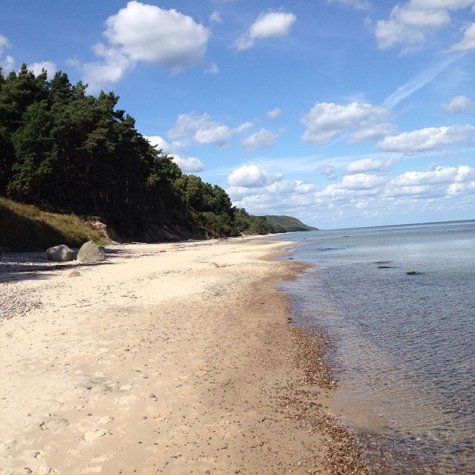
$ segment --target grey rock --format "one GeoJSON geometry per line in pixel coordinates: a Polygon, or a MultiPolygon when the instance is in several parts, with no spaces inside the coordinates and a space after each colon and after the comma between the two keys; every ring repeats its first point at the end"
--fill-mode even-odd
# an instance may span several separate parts
{"type": "Polygon", "coordinates": [[[67,246],[63,244],[59,245],[49,248],[46,252],[46,258],[51,261],[60,262],[64,262],[71,261],[75,259],[75,255],[74,251],[67,246]]]}
{"type": "Polygon", "coordinates": [[[93,264],[103,262],[106,258],[104,253],[93,241],[89,241],[82,245],[78,252],[77,260],[82,263],[89,264],[93,264]]]}

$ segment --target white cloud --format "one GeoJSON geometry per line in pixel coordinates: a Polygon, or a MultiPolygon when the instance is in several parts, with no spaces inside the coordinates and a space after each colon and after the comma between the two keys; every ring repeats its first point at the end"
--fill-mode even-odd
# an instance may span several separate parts
{"type": "Polygon", "coordinates": [[[254,46],[256,40],[262,39],[283,37],[289,35],[292,27],[296,20],[296,16],[294,14],[281,11],[271,11],[267,13],[262,12],[248,30],[248,31],[238,38],[234,45],[235,48],[239,51],[248,49],[254,46]]]}
{"type": "Polygon", "coordinates": [[[0,34],[0,55],[2,55],[5,48],[9,47],[10,45],[8,38],[3,35],[0,34]]]}
{"type": "Polygon", "coordinates": [[[402,174],[390,181],[386,188],[385,195],[388,197],[407,197],[412,199],[416,196],[420,200],[425,200],[433,198],[445,198],[466,193],[473,194],[475,187],[475,169],[465,165],[461,165],[457,167],[445,167],[437,166],[430,170],[424,171],[410,171],[402,174]]]}
{"type": "Polygon", "coordinates": [[[43,68],[47,73],[48,78],[52,79],[56,72],[56,64],[52,62],[44,61],[46,62],[36,62],[28,66],[28,69],[34,72],[35,76],[37,76],[42,73],[43,68]]]}
{"type": "Polygon", "coordinates": [[[349,175],[364,173],[369,172],[382,172],[390,170],[394,164],[394,160],[380,160],[368,158],[364,158],[359,160],[352,162],[346,167],[346,173],[349,175]]]}
{"type": "Polygon", "coordinates": [[[358,173],[353,175],[345,175],[342,180],[341,184],[339,185],[342,189],[349,190],[371,190],[373,193],[377,191],[377,188],[385,184],[386,180],[384,177],[368,174],[362,173],[358,173]]]}
{"type": "Polygon", "coordinates": [[[157,135],[153,136],[144,136],[157,150],[162,150],[166,154],[174,154],[182,152],[186,146],[181,142],[177,141],[169,142],[161,136],[157,135]]]}
{"type": "Polygon", "coordinates": [[[455,113],[464,112],[469,110],[475,108],[475,101],[470,100],[467,96],[457,96],[453,98],[448,102],[442,104],[442,108],[449,113],[455,113]]]}
{"type": "Polygon", "coordinates": [[[173,161],[181,168],[184,173],[196,173],[205,170],[205,165],[200,159],[192,157],[183,157],[177,154],[173,154],[173,161]]]}
{"type": "Polygon", "coordinates": [[[463,51],[473,49],[475,49],[475,23],[473,23],[466,28],[463,36],[462,40],[451,48],[451,50],[456,51],[463,51]]]}
{"type": "Polygon", "coordinates": [[[323,173],[327,179],[332,180],[336,179],[335,168],[334,166],[330,164],[325,163],[318,166],[317,169],[323,173]]]}
{"type": "Polygon", "coordinates": [[[222,23],[223,21],[221,15],[218,11],[213,11],[209,18],[211,23],[222,23]]]}
{"type": "Polygon", "coordinates": [[[461,124],[452,126],[434,127],[426,128],[410,132],[407,132],[394,136],[387,137],[378,143],[378,147],[386,151],[407,153],[418,152],[441,149],[448,146],[459,145],[470,145],[474,143],[475,139],[475,126],[461,124]]]}
{"type": "Polygon", "coordinates": [[[334,3],[341,4],[342,6],[346,6],[357,9],[358,10],[366,10],[370,8],[370,2],[367,0],[327,0],[329,4],[334,3]]]}
{"type": "Polygon", "coordinates": [[[246,121],[235,129],[235,132],[238,133],[242,133],[246,131],[253,126],[253,123],[249,121],[246,121]]]}
{"type": "Polygon", "coordinates": [[[2,69],[4,73],[9,72],[15,70],[15,61],[13,57],[9,55],[7,55],[5,59],[1,61],[0,62],[0,66],[2,69]]]}
{"type": "Polygon", "coordinates": [[[135,1],[131,1],[116,14],[109,17],[106,21],[106,28],[104,35],[108,42],[95,45],[93,49],[99,60],[79,66],[84,75],[84,82],[88,83],[93,92],[117,82],[132,68],[139,62],[159,65],[174,73],[179,72],[186,68],[194,66],[202,62],[204,58],[209,37],[209,31],[202,25],[195,22],[192,18],[173,9],[167,10],[135,1]]]}
{"type": "Polygon", "coordinates": [[[447,9],[452,10],[463,9],[475,5],[475,0],[411,0],[410,3],[412,5],[416,8],[427,9],[447,9]]]}
{"type": "Polygon", "coordinates": [[[184,157],[177,152],[183,149],[183,144],[180,142],[174,142],[170,143],[162,137],[157,135],[158,136],[148,136],[144,137],[158,150],[161,150],[164,154],[172,156],[175,163],[186,173],[192,173],[202,171],[206,168],[204,163],[200,159],[192,157],[184,157]]]}
{"type": "Polygon", "coordinates": [[[100,43],[94,46],[94,53],[103,60],[91,63],[87,63],[81,66],[84,81],[89,87],[92,92],[96,92],[103,88],[119,81],[125,74],[129,70],[133,67],[133,62],[118,50],[113,48],[108,48],[104,45],[100,43]]]}
{"type": "Polygon", "coordinates": [[[350,136],[348,140],[349,143],[370,142],[381,139],[383,137],[393,134],[397,131],[397,127],[393,124],[385,122],[382,123],[370,124],[366,128],[362,128],[353,132],[350,136]]]}
{"type": "Polygon", "coordinates": [[[168,136],[172,139],[190,139],[199,145],[216,144],[221,147],[225,147],[233,134],[233,130],[225,125],[212,121],[208,114],[199,115],[193,112],[189,114],[183,114],[179,115],[174,128],[168,132],[168,136]]]}
{"type": "Polygon", "coordinates": [[[274,108],[276,109],[269,110],[267,113],[267,117],[271,119],[275,119],[279,118],[282,114],[282,110],[279,108],[274,108]]]}
{"type": "Polygon", "coordinates": [[[227,142],[228,142],[232,135],[232,130],[228,127],[224,125],[220,125],[216,123],[211,123],[204,127],[197,130],[193,138],[196,143],[201,145],[212,144],[217,144],[221,146],[225,146],[227,142]]]}
{"type": "MultiPolygon", "coordinates": [[[[5,74],[6,73],[7,73],[14,70],[15,68],[15,61],[13,57],[9,55],[8,54],[5,58],[0,60],[0,66],[5,74]]],[[[10,45],[8,38],[3,35],[0,34],[0,56],[2,56],[5,49],[9,47],[10,45]]]]}
{"type": "Polygon", "coordinates": [[[117,48],[132,61],[140,61],[161,65],[174,72],[178,72],[186,68],[197,64],[203,59],[209,37],[209,31],[202,25],[197,23],[190,17],[175,10],[166,10],[156,6],[144,4],[136,1],[130,1],[125,8],[107,19],[104,35],[109,41],[111,45],[117,48]]]}
{"type": "MultiPolygon", "coordinates": [[[[448,25],[453,21],[449,11],[464,9],[471,6],[475,6],[475,0],[411,0],[402,5],[396,5],[393,9],[388,20],[381,20],[376,23],[375,34],[380,49],[387,49],[399,45],[405,46],[405,52],[419,49],[425,43],[427,33],[438,30],[448,25]]],[[[454,49],[467,49],[465,43],[454,49]]]]}
{"type": "Polygon", "coordinates": [[[238,168],[231,173],[228,178],[228,182],[232,187],[251,188],[262,187],[274,184],[276,182],[281,180],[281,175],[277,174],[273,174],[255,165],[251,164],[252,165],[244,165],[238,168]]]}
{"type": "Polygon", "coordinates": [[[208,74],[213,74],[211,75],[219,74],[220,71],[218,65],[214,63],[212,63],[205,68],[205,73],[208,74]]]}
{"type": "Polygon", "coordinates": [[[382,107],[372,105],[367,103],[355,102],[348,104],[324,103],[316,103],[309,113],[303,117],[302,122],[306,128],[302,140],[313,143],[325,143],[336,137],[345,133],[351,133],[349,140],[353,142],[369,139],[379,138],[391,128],[388,124],[380,122],[390,114],[388,110],[382,107]],[[372,128],[372,133],[368,135],[367,130],[372,128]]]}
{"type": "Polygon", "coordinates": [[[275,134],[264,128],[259,131],[241,140],[241,144],[246,150],[251,151],[262,149],[272,146],[278,138],[278,134],[275,134]]]}
{"type": "MultiPolygon", "coordinates": [[[[465,207],[470,206],[475,192],[475,168],[466,165],[452,166],[435,166],[425,171],[409,171],[393,178],[386,177],[364,172],[343,176],[339,182],[323,187],[318,187],[314,184],[288,180],[281,176],[269,183],[265,169],[247,165],[234,172],[235,180],[229,180],[231,185],[227,190],[234,204],[239,207],[243,207],[253,214],[289,214],[317,226],[331,227],[330,223],[338,224],[341,219],[354,226],[369,225],[376,221],[396,224],[421,219],[440,219],[441,213],[445,213],[448,219],[465,207]]],[[[374,168],[375,164],[361,161],[355,168],[374,168]]],[[[331,165],[327,171],[331,173],[331,165]]]]}

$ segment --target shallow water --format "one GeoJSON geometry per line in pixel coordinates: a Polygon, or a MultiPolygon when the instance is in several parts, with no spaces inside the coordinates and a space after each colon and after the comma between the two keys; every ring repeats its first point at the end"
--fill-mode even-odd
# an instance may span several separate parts
{"type": "Polygon", "coordinates": [[[335,349],[330,356],[339,385],[333,409],[343,423],[355,430],[365,449],[368,462],[374,473],[404,474],[408,473],[453,474],[475,474],[475,221],[330,231],[291,234],[291,238],[303,243],[292,251],[294,259],[317,264],[293,282],[282,284],[293,300],[294,316],[300,322],[324,327],[335,344],[335,349]]]}

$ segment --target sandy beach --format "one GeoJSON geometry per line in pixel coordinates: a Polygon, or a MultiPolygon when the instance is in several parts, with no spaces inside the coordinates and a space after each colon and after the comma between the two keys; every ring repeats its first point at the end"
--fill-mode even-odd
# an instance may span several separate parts
{"type": "Polygon", "coordinates": [[[101,265],[53,264],[42,261],[9,262],[6,254],[0,264],[0,340],[2,361],[0,367],[0,475],[35,474],[300,474],[365,473],[358,454],[344,431],[333,425],[325,407],[332,383],[314,340],[289,322],[288,301],[272,284],[302,271],[301,264],[271,258],[290,244],[238,238],[234,240],[149,245],[137,244],[106,247],[107,260],[101,265]]]}

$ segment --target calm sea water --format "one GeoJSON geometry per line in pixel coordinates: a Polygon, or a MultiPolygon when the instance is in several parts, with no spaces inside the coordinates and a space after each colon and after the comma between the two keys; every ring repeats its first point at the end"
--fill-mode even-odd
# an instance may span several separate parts
{"type": "Polygon", "coordinates": [[[323,327],[334,342],[334,349],[329,356],[339,384],[333,409],[342,422],[358,435],[373,473],[408,474],[475,474],[475,221],[297,233],[281,237],[302,242],[291,252],[294,259],[315,264],[295,281],[283,285],[293,302],[294,316],[299,322],[323,327]]]}

